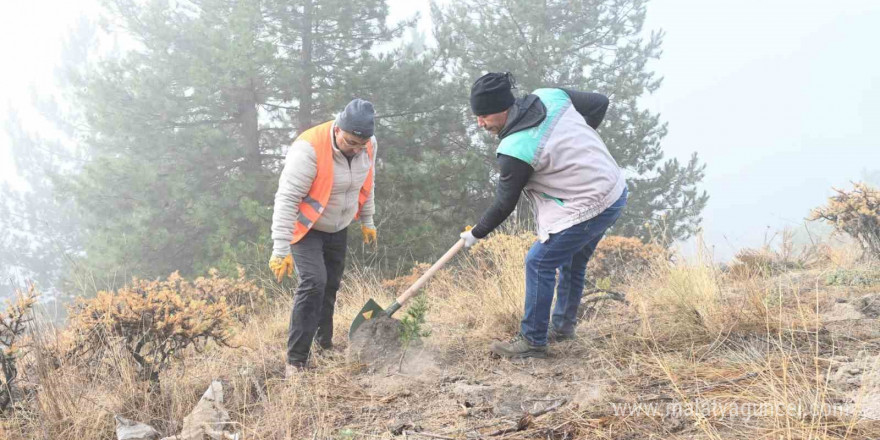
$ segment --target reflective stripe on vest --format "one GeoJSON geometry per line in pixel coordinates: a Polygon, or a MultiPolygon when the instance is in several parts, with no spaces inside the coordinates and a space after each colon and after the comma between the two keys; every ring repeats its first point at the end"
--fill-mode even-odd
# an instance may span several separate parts
{"type": "Polygon", "coordinates": [[[304,203],[308,205],[313,208],[313,209],[319,213],[323,213],[324,206],[319,202],[310,196],[306,195],[303,200],[302,203],[304,203]]]}
{"type": "MultiPolygon", "coordinates": [[[[298,242],[308,232],[321,216],[331,196],[334,176],[334,167],[332,133],[333,121],[329,121],[304,131],[297,139],[306,141],[316,150],[317,174],[308,193],[303,199],[299,206],[299,215],[294,228],[292,243],[298,242]]],[[[370,140],[367,144],[367,153],[371,163],[366,179],[361,188],[358,199],[358,210],[354,218],[359,219],[361,209],[372,191],[373,185],[373,147],[370,140]]]]}
{"type": "Polygon", "coordinates": [[[298,224],[300,224],[304,225],[307,230],[310,229],[313,224],[313,222],[307,217],[304,214],[300,213],[298,217],[298,224]]]}

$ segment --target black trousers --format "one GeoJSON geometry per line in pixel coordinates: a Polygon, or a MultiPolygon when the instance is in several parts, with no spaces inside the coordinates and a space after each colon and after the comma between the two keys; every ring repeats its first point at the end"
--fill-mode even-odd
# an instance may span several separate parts
{"type": "Polygon", "coordinates": [[[317,340],[322,347],[332,346],[333,328],[333,319],[336,297],[344,270],[347,247],[347,229],[334,233],[328,233],[312,230],[305,235],[299,242],[291,245],[291,249],[295,267],[299,280],[299,284],[296,291],[290,321],[287,348],[287,363],[302,363],[307,362],[313,340],[317,340]]]}

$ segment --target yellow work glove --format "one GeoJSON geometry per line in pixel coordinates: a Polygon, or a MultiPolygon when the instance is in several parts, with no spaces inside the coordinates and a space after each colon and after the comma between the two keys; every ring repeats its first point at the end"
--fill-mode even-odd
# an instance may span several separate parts
{"type": "Polygon", "coordinates": [[[291,276],[293,271],[293,262],[292,255],[289,254],[284,257],[273,255],[269,262],[269,266],[276,277],[278,283],[281,283],[285,275],[291,276]]]}
{"type": "Polygon", "coordinates": [[[377,245],[377,230],[374,228],[370,228],[364,225],[361,225],[361,229],[363,237],[363,244],[370,244],[377,245]]]}

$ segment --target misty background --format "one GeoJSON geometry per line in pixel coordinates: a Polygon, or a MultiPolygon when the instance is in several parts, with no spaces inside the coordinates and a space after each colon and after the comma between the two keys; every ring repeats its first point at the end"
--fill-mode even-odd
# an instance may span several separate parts
{"type": "MultiPolygon", "coordinates": [[[[668,131],[658,142],[665,157],[687,164],[694,152],[705,168],[694,188],[710,197],[695,219],[705,241],[719,261],[730,259],[740,247],[760,247],[772,233],[787,227],[801,227],[810,210],[824,202],[835,187],[845,188],[858,179],[880,184],[880,67],[874,46],[880,39],[880,3],[868,0],[831,3],[815,1],[716,1],[654,0],[646,3],[644,25],[639,33],[645,42],[662,30],[658,56],[647,58],[645,70],[662,79],[656,90],[636,94],[638,106],[658,116],[668,131]]],[[[76,129],[45,117],[79,111],[59,93],[57,68],[78,55],[77,35],[94,24],[107,24],[108,18],[96,1],[69,2],[37,0],[30,2],[4,3],[0,8],[0,25],[3,35],[0,51],[5,67],[0,73],[0,105],[23,128],[47,142],[77,143],[66,134],[75,133],[76,129]]],[[[405,30],[397,40],[379,44],[371,50],[378,52],[421,37],[428,48],[436,47],[428,1],[389,0],[388,25],[420,15],[415,30],[405,30]]],[[[8,123],[0,135],[0,177],[13,190],[26,190],[29,185],[13,158],[13,142],[8,123]]],[[[96,33],[88,56],[122,53],[133,45],[124,35],[96,33]]],[[[451,228],[473,222],[492,196],[484,194],[449,220],[430,234],[451,234],[451,228]]],[[[468,76],[478,65],[445,71],[463,73],[452,97],[461,105],[467,105],[468,76]]],[[[381,222],[386,213],[379,205],[380,242],[399,233],[381,222]]],[[[490,66],[490,70],[510,69],[530,85],[527,67],[490,66]]],[[[673,236],[687,249],[693,247],[695,232],[673,236]]],[[[378,186],[377,198],[405,197],[378,186]]],[[[414,252],[412,258],[430,259],[433,247],[414,252]]],[[[631,235],[643,236],[646,232],[637,230],[641,220],[633,217],[631,235]]],[[[431,83],[440,77],[423,76],[416,79],[431,83]]],[[[473,142],[479,152],[490,141],[473,142]]],[[[365,253],[361,257],[368,265],[373,257],[365,253]]],[[[381,145],[384,137],[381,128],[376,132],[381,145]]],[[[605,127],[616,122],[606,118],[605,127]]],[[[419,121],[411,121],[418,131],[419,121]]],[[[598,86],[595,91],[609,93],[598,86]]]]}

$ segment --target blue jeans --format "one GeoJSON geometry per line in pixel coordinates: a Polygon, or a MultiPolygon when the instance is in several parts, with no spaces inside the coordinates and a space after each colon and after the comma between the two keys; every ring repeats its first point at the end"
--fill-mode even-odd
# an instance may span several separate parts
{"type": "Polygon", "coordinates": [[[526,257],[526,282],[525,313],[521,323],[521,334],[533,345],[546,345],[552,301],[556,287],[557,301],[552,315],[554,328],[559,332],[570,333],[574,331],[577,319],[577,310],[583,293],[587,263],[607,229],[616,222],[626,204],[628,192],[626,188],[620,198],[608,208],[597,216],[560,232],[551,235],[545,243],[536,242],[529,251],[526,257]],[[557,268],[559,273],[557,286],[557,268]]]}

